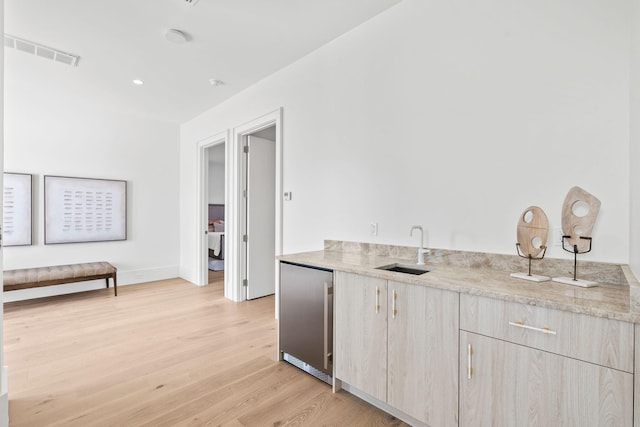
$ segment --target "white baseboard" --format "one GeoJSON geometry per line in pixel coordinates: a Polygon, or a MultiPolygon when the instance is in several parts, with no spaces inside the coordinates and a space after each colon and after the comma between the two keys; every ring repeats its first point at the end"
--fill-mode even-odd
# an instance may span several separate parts
{"type": "Polygon", "coordinates": [[[0,394],[0,427],[7,427],[9,424],[8,396],[8,368],[6,365],[1,368],[0,394]]]}
{"type": "Polygon", "coordinates": [[[123,271],[118,271],[118,285],[127,285],[174,278],[179,277],[179,266],[175,265],[174,266],[158,267],[154,268],[123,271]]]}
{"type": "Polygon", "coordinates": [[[193,270],[185,268],[180,268],[179,274],[179,278],[180,277],[189,282],[197,285],[198,280],[196,276],[196,275],[191,274],[193,270]]]}
{"type": "MultiPolygon", "coordinates": [[[[105,289],[105,279],[98,280],[34,288],[3,292],[3,303],[11,302],[73,293],[101,289],[105,289]]],[[[124,271],[118,271],[117,276],[118,287],[134,284],[167,279],[178,277],[179,266],[167,266],[154,268],[124,271]]],[[[110,280],[110,287],[114,286],[110,280]]]]}

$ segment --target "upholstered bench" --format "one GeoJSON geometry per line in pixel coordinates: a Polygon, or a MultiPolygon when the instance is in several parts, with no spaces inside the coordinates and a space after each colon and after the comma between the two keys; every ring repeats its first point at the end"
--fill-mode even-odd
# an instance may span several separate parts
{"type": "Polygon", "coordinates": [[[87,281],[101,279],[106,279],[106,287],[109,288],[109,278],[113,279],[114,296],[117,296],[117,281],[116,277],[117,269],[107,262],[96,262],[92,263],[86,263],[44,267],[7,270],[3,272],[3,285],[4,291],[9,291],[77,282],[87,281]]]}

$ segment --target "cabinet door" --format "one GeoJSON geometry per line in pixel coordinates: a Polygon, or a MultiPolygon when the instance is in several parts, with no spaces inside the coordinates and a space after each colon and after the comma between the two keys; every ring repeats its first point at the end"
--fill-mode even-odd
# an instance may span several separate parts
{"type": "Polygon", "coordinates": [[[387,284],[385,280],[336,271],[334,286],[334,361],[335,377],[381,401],[386,401],[387,369],[387,327],[386,323],[387,309],[386,302],[387,284]]]}
{"type": "Polygon", "coordinates": [[[460,426],[490,426],[494,427],[541,426],[631,426],[633,399],[633,375],[620,371],[472,333],[460,331],[460,426]]]}
{"type": "Polygon", "coordinates": [[[389,301],[388,330],[388,404],[424,423],[434,426],[456,426],[458,417],[458,373],[459,295],[454,292],[389,281],[388,286],[389,301]]]}

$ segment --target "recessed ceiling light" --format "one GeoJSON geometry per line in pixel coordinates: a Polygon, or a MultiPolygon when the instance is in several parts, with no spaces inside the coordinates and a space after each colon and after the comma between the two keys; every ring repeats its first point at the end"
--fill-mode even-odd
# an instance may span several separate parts
{"type": "Polygon", "coordinates": [[[188,37],[187,34],[179,30],[175,29],[168,29],[165,33],[165,38],[169,41],[173,43],[180,44],[186,43],[188,41],[188,37]]]}
{"type": "Polygon", "coordinates": [[[135,79],[131,82],[133,82],[133,84],[138,85],[142,85],[145,83],[141,80],[139,79],[135,79]]]}
{"type": "Polygon", "coordinates": [[[210,78],[209,81],[210,84],[215,87],[225,85],[225,82],[222,81],[214,78],[210,78]]]}

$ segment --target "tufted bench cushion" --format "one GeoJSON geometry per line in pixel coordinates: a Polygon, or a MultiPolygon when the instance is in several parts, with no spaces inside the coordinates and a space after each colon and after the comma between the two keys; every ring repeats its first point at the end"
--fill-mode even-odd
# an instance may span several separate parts
{"type": "Polygon", "coordinates": [[[117,269],[108,262],[94,262],[92,263],[85,263],[44,267],[7,270],[3,272],[3,285],[4,291],[9,291],[37,287],[47,286],[100,279],[106,279],[106,287],[109,288],[109,278],[113,278],[114,290],[114,295],[117,295],[117,282],[116,277],[117,269]]]}

